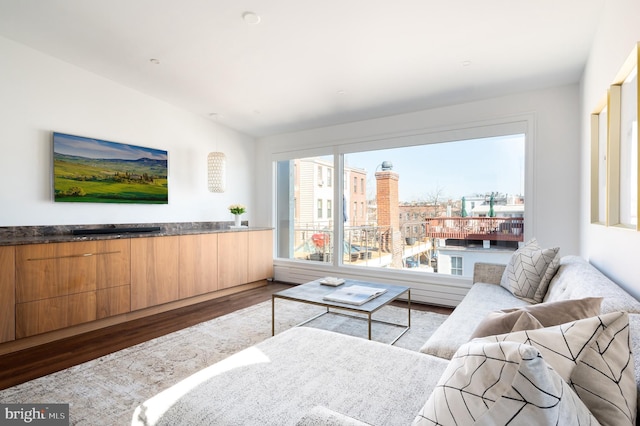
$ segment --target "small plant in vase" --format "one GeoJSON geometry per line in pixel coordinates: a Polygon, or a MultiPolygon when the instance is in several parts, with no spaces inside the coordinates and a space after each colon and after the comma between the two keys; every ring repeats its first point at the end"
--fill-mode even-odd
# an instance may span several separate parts
{"type": "Polygon", "coordinates": [[[246,208],[244,205],[240,204],[233,204],[229,206],[229,211],[234,215],[235,221],[235,226],[237,227],[241,226],[241,214],[242,214],[246,212],[246,208]]]}

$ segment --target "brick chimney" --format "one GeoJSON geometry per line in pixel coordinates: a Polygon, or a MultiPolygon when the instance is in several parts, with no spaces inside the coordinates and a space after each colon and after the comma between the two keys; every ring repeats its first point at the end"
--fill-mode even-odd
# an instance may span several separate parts
{"type": "Polygon", "coordinates": [[[401,233],[399,227],[399,198],[398,189],[399,175],[391,170],[392,166],[390,162],[383,162],[381,171],[375,173],[377,197],[377,224],[381,229],[382,238],[381,243],[383,251],[392,253],[392,267],[402,268],[402,250],[401,233]]]}
{"type": "Polygon", "coordinates": [[[377,222],[378,226],[388,226],[395,230],[399,230],[399,204],[398,187],[399,175],[395,172],[389,170],[387,171],[380,171],[375,173],[377,194],[377,222]]]}

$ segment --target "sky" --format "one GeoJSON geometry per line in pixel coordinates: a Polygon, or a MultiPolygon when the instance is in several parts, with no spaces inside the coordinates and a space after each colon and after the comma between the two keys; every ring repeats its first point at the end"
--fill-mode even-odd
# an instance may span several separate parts
{"type": "Polygon", "coordinates": [[[97,139],[86,138],[77,136],[58,133],[54,133],[54,152],[61,154],[73,155],[87,158],[100,159],[112,159],[135,160],[142,158],[146,158],[158,160],[167,160],[167,151],[160,150],[132,145],[110,142],[97,139]]]}
{"type": "Polygon", "coordinates": [[[393,171],[399,174],[399,201],[431,201],[436,193],[440,193],[439,199],[459,199],[464,196],[494,192],[513,194],[524,194],[524,175],[525,139],[524,135],[507,136],[478,139],[356,153],[345,155],[345,165],[361,168],[367,170],[367,186],[369,194],[375,195],[375,172],[384,160],[393,162],[393,171]]]}

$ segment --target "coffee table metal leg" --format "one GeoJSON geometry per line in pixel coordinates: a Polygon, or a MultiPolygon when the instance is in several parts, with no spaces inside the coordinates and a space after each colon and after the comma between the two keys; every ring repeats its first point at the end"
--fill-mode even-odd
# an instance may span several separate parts
{"type": "Polygon", "coordinates": [[[272,294],[272,336],[276,335],[275,334],[275,298],[272,294]]]}
{"type": "Polygon", "coordinates": [[[408,310],[408,326],[410,329],[411,325],[411,291],[409,288],[408,293],[408,304],[407,302],[408,310]]]}
{"type": "Polygon", "coordinates": [[[371,315],[373,314],[369,313],[368,316],[368,339],[370,340],[372,339],[371,330],[372,324],[371,315]]]}

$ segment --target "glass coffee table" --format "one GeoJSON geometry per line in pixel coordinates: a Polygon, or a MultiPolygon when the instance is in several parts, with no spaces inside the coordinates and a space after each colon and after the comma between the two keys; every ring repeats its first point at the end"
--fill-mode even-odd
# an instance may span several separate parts
{"type": "Polygon", "coordinates": [[[323,285],[319,279],[311,282],[293,287],[273,294],[272,299],[272,335],[275,335],[275,299],[282,299],[326,307],[325,311],[297,325],[301,326],[323,315],[330,313],[332,309],[362,314],[366,315],[368,323],[368,339],[371,340],[371,328],[372,322],[388,324],[403,327],[402,332],[389,344],[393,344],[410,329],[411,321],[411,293],[409,287],[352,280],[346,280],[344,284],[337,286],[323,285]],[[326,300],[324,297],[343,287],[349,287],[354,285],[384,289],[384,293],[361,305],[357,305],[326,300]],[[372,314],[405,294],[407,295],[407,325],[372,319],[372,314]]]}

